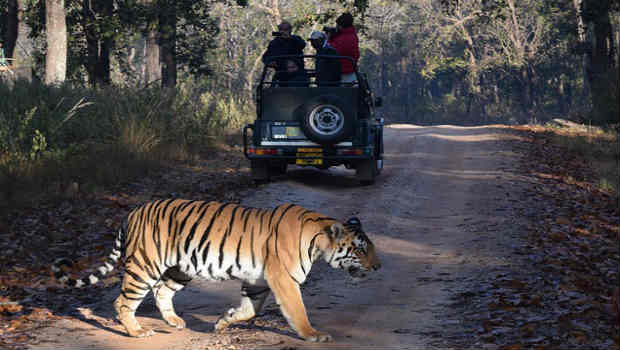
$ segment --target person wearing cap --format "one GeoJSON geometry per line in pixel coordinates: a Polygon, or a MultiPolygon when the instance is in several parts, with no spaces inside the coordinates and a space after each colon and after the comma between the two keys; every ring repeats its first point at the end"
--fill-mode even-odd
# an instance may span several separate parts
{"type": "Polygon", "coordinates": [[[335,48],[340,56],[347,56],[353,58],[354,63],[347,59],[341,59],[341,81],[344,83],[349,83],[356,82],[357,78],[355,73],[354,64],[356,66],[360,56],[359,47],[359,42],[353,22],[353,16],[349,13],[344,13],[336,19],[337,30],[330,34],[328,41],[331,46],[335,48]]]}
{"type": "MultiPolygon", "coordinates": [[[[315,67],[316,75],[316,82],[318,86],[333,86],[338,85],[341,79],[341,65],[338,59],[321,58],[317,58],[315,67]]],[[[319,31],[313,31],[308,39],[315,50],[317,56],[338,56],[338,53],[335,48],[328,44],[326,34],[319,31]]]]}
{"type": "MultiPolygon", "coordinates": [[[[280,59],[270,59],[274,56],[287,55],[303,55],[303,51],[307,43],[300,37],[296,35],[292,35],[292,26],[288,21],[283,21],[278,26],[278,32],[273,33],[275,37],[269,44],[267,49],[263,55],[262,58],[263,63],[275,69],[276,73],[273,79],[281,81],[287,78],[286,69],[287,69],[286,62],[292,58],[280,59]]],[[[298,67],[305,72],[303,57],[298,58],[300,59],[294,59],[298,67]]]]}

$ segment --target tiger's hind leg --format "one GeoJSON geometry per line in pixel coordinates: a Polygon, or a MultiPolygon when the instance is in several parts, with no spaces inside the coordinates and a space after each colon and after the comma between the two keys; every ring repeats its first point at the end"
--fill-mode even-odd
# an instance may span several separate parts
{"type": "Polygon", "coordinates": [[[121,288],[121,294],[115,301],[114,306],[117,313],[117,318],[127,331],[130,336],[135,337],[147,337],[154,334],[154,331],[142,328],[135,317],[135,311],[141,303],[148,292],[157,281],[153,279],[138,264],[132,261],[126,264],[126,269],[121,288]]]}
{"type": "Polygon", "coordinates": [[[228,327],[231,324],[252,319],[255,315],[259,313],[263,306],[266,299],[270,293],[270,288],[266,285],[251,285],[243,281],[241,291],[241,303],[239,307],[230,309],[219,318],[215,326],[215,332],[221,331],[228,327]]]}
{"type": "Polygon", "coordinates": [[[173,267],[164,272],[161,280],[152,288],[156,304],[161,313],[163,318],[169,325],[180,329],[185,327],[185,321],[176,314],[173,305],[172,299],[175,293],[179,291],[193,279],[188,275],[180,271],[178,267],[173,267]]]}

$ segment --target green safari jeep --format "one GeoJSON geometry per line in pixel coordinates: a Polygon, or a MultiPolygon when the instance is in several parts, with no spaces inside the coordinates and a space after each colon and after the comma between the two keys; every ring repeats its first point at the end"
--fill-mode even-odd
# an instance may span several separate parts
{"type": "MultiPolygon", "coordinates": [[[[376,116],[375,108],[381,106],[381,98],[375,98],[364,75],[356,71],[357,83],[344,83],[336,82],[328,86],[318,83],[315,78],[316,72],[312,69],[307,70],[309,80],[302,83],[284,85],[270,77],[272,70],[266,65],[262,72],[256,93],[257,116],[255,122],[243,127],[244,154],[251,162],[251,170],[253,179],[258,182],[267,182],[272,175],[285,173],[289,164],[301,166],[311,166],[323,169],[333,166],[345,165],[348,169],[356,169],[356,176],[363,185],[373,184],[383,168],[383,133],[384,119],[376,116]]],[[[351,59],[343,56],[291,56],[297,59],[351,59]]],[[[278,56],[273,59],[285,58],[289,56],[278,56]]]]}

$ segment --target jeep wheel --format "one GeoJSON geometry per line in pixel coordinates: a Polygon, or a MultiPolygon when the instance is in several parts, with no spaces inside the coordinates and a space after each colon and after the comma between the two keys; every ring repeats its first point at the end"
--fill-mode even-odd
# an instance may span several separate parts
{"type": "Polygon", "coordinates": [[[321,96],[310,101],[301,108],[301,126],[306,136],[313,141],[322,144],[331,144],[340,142],[351,134],[352,128],[352,121],[346,110],[335,96],[321,96]]]}
{"type": "Polygon", "coordinates": [[[382,166],[382,160],[370,159],[369,160],[365,160],[359,163],[356,168],[356,176],[359,180],[361,184],[365,186],[374,184],[377,176],[381,170],[382,166]]]}

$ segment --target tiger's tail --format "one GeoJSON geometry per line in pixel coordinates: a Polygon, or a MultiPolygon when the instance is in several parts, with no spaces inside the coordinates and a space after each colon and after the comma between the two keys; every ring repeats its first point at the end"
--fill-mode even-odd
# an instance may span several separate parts
{"type": "Polygon", "coordinates": [[[51,269],[54,274],[54,277],[60,282],[71,287],[81,288],[81,287],[95,284],[115,268],[115,265],[121,256],[127,227],[127,221],[123,220],[115,240],[115,246],[103,264],[97,268],[97,272],[95,272],[86,277],[77,280],[69,277],[67,273],[60,268],[63,266],[71,267],[73,265],[72,261],[66,258],[61,258],[57,260],[52,264],[51,269]]]}

